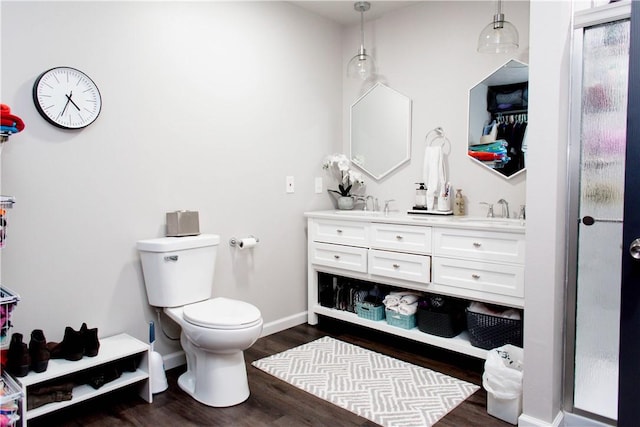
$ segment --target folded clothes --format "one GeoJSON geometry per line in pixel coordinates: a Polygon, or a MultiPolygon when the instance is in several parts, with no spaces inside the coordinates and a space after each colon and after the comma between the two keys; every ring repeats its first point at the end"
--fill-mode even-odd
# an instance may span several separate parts
{"type": "MultiPolygon", "coordinates": [[[[15,127],[17,129],[15,133],[19,132],[23,130],[25,126],[23,120],[19,117],[13,114],[11,114],[11,110],[9,106],[5,104],[0,104],[0,119],[15,122],[11,127],[15,127]]],[[[6,123],[2,123],[3,125],[6,123]]]]}
{"type": "Polygon", "coordinates": [[[8,133],[10,134],[19,132],[18,128],[14,126],[0,126],[0,133],[8,133]]]}
{"type": "Polygon", "coordinates": [[[400,299],[400,304],[412,304],[417,302],[419,298],[419,296],[415,294],[405,294],[407,295],[403,295],[400,299]]]}
{"type": "Polygon", "coordinates": [[[515,320],[520,320],[521,316],[519,310],[513,309],[495,310],[484,304],[479,302],[474,301],[468,306],[468,310],[476,313],[489,315],[498,317],[507,318],[515,320]]]}
{"type": "Polygon", "coordinates": [[[415,314],[417,310],[418,304],[417,299],[414,303],[408,304],[398,304],[397,309],[398,313],[406,315],[410,315],[415,314]]]}

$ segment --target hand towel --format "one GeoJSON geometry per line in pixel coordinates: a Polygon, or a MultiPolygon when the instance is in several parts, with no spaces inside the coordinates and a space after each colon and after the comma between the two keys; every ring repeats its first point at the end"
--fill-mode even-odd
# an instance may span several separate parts
{"type": "Polygon", "coordinates": [[[400,304],[397,306],[397,310],[400,314],[409,315],[415,314],[417,310],[418,303],[417,301],[411,304],[400,304]]]}
{"type": "Polygon", "coordinates": [[[441,186],[445,184],[444,164],[442,156],[442,148],[439,146],[428,146],[425,150],[425,155],[423,169],[423,178],[427,188],[427,209],[432,211],[434,204],[434,200],[435,196],[440,194],[441,186]]]}
{"type": "Polygon", "coordinates": [[[400,302],[402,295],[394,294],[388,294],[383,300],[383,304],[388,308],[397,306],[400,302]]]}
{"type": "Polygon", "coordinates": [[[407,295],[403,295],[400,299],[400,304],[412,304],[416,302],[417,302],[418,298],[419,298],[418,295],[412,294],[405,294],[407,295]]]}

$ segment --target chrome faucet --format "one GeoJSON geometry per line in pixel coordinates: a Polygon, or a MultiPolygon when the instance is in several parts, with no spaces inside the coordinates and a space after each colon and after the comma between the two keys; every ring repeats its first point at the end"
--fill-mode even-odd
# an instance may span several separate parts
{"type": "Polygon", "coordinates": [[[367,195],[364,199],[364,205],[363,210],[366,211],[368,210],[368,202],[371,198],[372,202],[372,210],[376,211],[375,210],[375,204],[374,197],[370,195],[367,195]]]}
{"type": "Polygon", "coordinates": [[[384,213],[385,217],[386,216],[388,215],[390,210],[389,205],[389,203],[395,201],[394,199],[388,199],[390,200],[385,200],[384,213]]]}
{"type": "Polygon", "coordinates": [[[500,199],[497,203],[497,204],[502,205],[502,218],[510,218],[509,207],[508,202],[504,199],[500,199]]]}
{"type": "Polygon", "coordinates": [[[481,205],[487,205],[488,207],[487,216],[488,218],[492,218],[494,217],[493,204],[490,204],[486,202],[480,202],[481,205]]]}

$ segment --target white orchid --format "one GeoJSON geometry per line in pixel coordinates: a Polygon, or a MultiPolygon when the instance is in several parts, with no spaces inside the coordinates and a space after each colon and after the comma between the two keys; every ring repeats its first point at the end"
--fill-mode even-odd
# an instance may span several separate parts
{"type": "Polygon", "coordinates": [[[336,174],[339,180],[340,184],[338,185],[339,191],[335,190],[328,190],[343,196],[350,196],[350,192],[354,185],[364,185],[364,180],[362,174],[350,169],[351,163],[347,156],[343,154],[334,154],[328,156],[323,164],[323,169],[328,170],[336,174]]]}

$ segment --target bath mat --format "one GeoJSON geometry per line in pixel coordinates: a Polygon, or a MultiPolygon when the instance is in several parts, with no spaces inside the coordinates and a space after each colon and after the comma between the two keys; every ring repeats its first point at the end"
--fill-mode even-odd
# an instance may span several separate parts
{"type": "Polygon", "coordinates": [[[480,388],[476,385],[329,337],[324,337],[317,340],[253,362],[252,365],[301,389],[385,427],[431,426],[480,388]]]}

